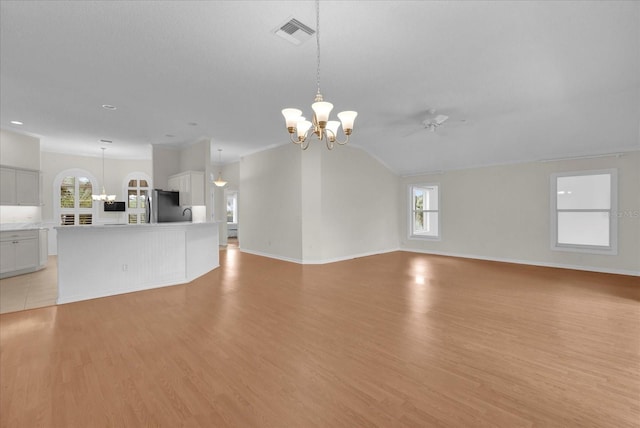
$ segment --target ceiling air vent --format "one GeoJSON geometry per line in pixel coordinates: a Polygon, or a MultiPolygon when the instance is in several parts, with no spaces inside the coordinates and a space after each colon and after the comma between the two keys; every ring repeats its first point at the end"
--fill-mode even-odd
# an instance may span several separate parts
{"type": "Polygon", "coordinates": [[[275,29],[273,33],[296,45],[299,45],[311,37],[316,31],[294,18],[290,18],[275,29]]]}

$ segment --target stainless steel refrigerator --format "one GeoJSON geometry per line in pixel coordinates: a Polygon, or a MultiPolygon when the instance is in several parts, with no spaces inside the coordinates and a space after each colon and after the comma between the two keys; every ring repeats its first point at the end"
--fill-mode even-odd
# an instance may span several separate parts
{"type": "Polygon", "coordinates": [[[148,199],[146,209],[147,223],[175,222],[192,221],[192,213],[190,207],[182,207],[179,203],[179,191],[167,191],[159,189],[154,189],[148,199]]]}

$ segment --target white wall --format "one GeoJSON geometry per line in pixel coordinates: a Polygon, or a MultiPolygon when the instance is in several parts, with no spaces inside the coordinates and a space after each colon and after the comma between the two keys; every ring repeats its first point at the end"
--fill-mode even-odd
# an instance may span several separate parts
{"type": "Polygon", "coordinates": [[[159,189],[168,189],[168,177],[175,174],[182,172],[180,164],[180,150],[173,148],[167,148],[156,145],[152,145],[152,167],[154,188],[159,189]]]}
{"type": "Polygon", "coordinates": [[[241,249],[245,251],[298,262],[302,257],[302,242],[301,195],[302,189],[300,181],[301,171],[301,152],[293,147],[286,145],[243,157],[240,161],[240,186],[241,195],[239,199],[239,241],[241,249]]]}
{"type": "Polygon", "coordinates": [[[37,170],[40,170],[40,140],[37,138],[21,134],[8,130],[0,129],[0,164],[7,166],[37,170]]]}
{"type": "Polygon", "coordinates": [[[292,145],[286,145],[245,157],[240,164],[240,215],[239,241],[241,250],[302,263],[323,263],[398,249],[397,229],[398,217],[398,178],[364,151],[350,147],[338,147],[330,152],[320,144],[314,144],[305,152],[292,145]]]}
{"type": "MultiPolygon", "coordinates": [[[[102,157],[90,157],[48,152],[41,152],[43,181],[42,197],[44,204],[42,217],[44,221],[54,221],[53,192],[53,181],[58,174],[66,169],[80,168],[89,172],[97,179],[99,188],[94,190],[99,192],[102,188],[102,157]]],[[[112,159],[105,157],[104,177],[105,181],[104,186],[108,194],[115,194],[118,201],[127,201],[123,186],[125,177],[132,172],[142,172],[152,177],[151,160],[134,160],[112,159]]],[[[120,213],[105,213],[100,209],[97,213],[97,222],[107,219],[112,219],[120,213]]]]}
{"type": "Polygon", "coordinates": [[[408,177],[403,178],[399,189],[403,202],[400,211],[400,230],[402,249],[485,259],[499,260],[618,273],[640,273],[640,152],[631,152],[619,157],[604,157],[600,158],[526,163],[446,172],[442,174],[408,177]],[[617,167],[619,184],[618,195],[618,255],[601,255],[552,251],[550,245],[550,177],[551,173],[603,169],[617,167]],[[441,230],[442,240],[438,242],[408,239],[408,185],[418,183],[439,183],[441,194],[441,230]]]}
{"type": "Polygon", "coordinates": [[[210,159],[210,141],[208,140],[201,140],[180,150],[179,163],[180,170],[177,172],[194,171],[205,171],[205,167],[209,164],[208,160],[210,159]]]}
{"type": "MultiPolygon", "coordinates": [[[[60,225],[58,219],[54,219],[53,182],[57,175],[64,170],[78,168],[86,170],[98,180],[99,192],[102,188],[102,157],[90,157],[48,152],[41,152],[41,169],[43,177],[42,199],[44,204],[42,208],[42,216],[43,226],[49,228],[49,254],[57,254],[57,236],[53,227],[60,225]]],[[[134,160],[112,159],[105,157],[104,177],[105,181],[104,186],[108,194],[115,194],[118,201],[126,201],[126,195],[124,191],[125,177],[132,172],[139,172],[146,173],[150,178],[152,174],[152,160],[134,160]]],[[[95,210],[95,224],[108,222],[113,223],[123,223],[127,221],[126,214],[118,212],[114,213],[104,212],[101,204],[95,210]]]]}
{"type": "Polygon", "coordinates": [[[209,140],[202,140],[184,148],[165,147],[160,145],[152,145],[152,163],[154,188],[163,189],[168,189],[168,178],[173,175],[188,171],[205,171],[209,163],[209,147],[210,143],[209,140]]]}
{"type": "Polygon", "coordinates": [[[323,241],[322,259],[326,261],[347,258],[351,256],[373,254],[391,251],[399,248],[398,236],[394,226],[398,224],[398,211],[399,199],[397,191],[399,181],[398,177],[363,150],[355,147],[345,146],[328,151],[323,147],[319,147],[322,151],[322,195],[321,202],[322,224],[321,232],[323,241]]]}

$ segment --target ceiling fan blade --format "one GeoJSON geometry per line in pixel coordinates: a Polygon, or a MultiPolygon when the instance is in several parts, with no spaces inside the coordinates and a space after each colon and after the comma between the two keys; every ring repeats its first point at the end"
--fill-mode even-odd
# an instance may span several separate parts
{"type": "Polygon", "coordinates": [[[439,114],[434,118],[434,122],[438,125],[440,125],[444,123],[450,117],[445,115],[439,114]]]}

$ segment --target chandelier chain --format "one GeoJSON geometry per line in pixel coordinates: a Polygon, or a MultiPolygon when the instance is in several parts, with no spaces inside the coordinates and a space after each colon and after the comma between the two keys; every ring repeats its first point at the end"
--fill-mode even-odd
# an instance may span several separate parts
{"type": "Polygon", "coordinates": [[[319,0],[316,0],[316,33],[317,55],[317,73],[316,77],[317,83],[317,93],[320,94],[320,25],[319,0]]]}
{"type": "Polygon", "coordinates": [[[333,149],[334,144],[343,145],[347,144],[349,137],[352,133],[354,120],[357,115],[356,111],[345,111],[338,113],[338,117],[342,123],[334,120],[330,120],[329,114],[333,108],[333,104],[324,100],[320,88],[321,51],[320,46],[320,0],[315,0],[316,14],[316,28],[315,30],[317,54],[317,64],[316,75],[317,93],[312,106],[313,116],[310,120],[306,120],[302,115],[302,111],[296,108],[287,108],[282,110],[282,113],[285,118],[286,128],[290,135],[291,142],[298,145],[304,150],[308,149],[310,142],[309,137],[313,135],[317,136],[318,140],[325,141],[326,145],[329,150],[333,149]],[[340,142],[337,137],[337,132],[341,124],[346,139],[340,142]],[[297,137],[293,136],[297,133],[297,137]]]}
{"type": "Polygon", "coordinates": [[[105,152],[106,148],[103,147],[101,148],[102,152],[102,180],[103,190],[105,186],[105,181],[104,179],[105,175],[104,171],[105,167],[105,152]]]}

